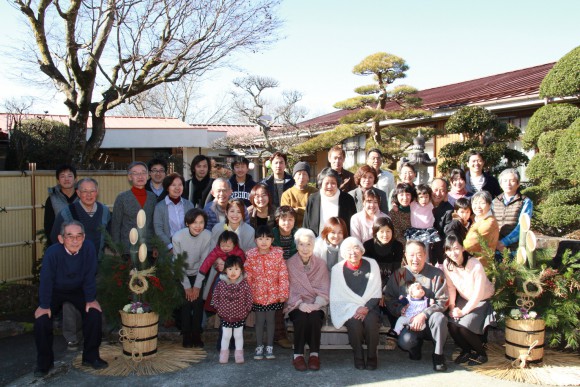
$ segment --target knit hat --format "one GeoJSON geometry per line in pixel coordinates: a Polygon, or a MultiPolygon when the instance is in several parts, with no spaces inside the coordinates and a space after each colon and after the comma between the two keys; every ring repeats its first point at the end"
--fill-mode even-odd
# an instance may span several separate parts
{"type": "Polygon", "coordinates": [[[293,169],[293,177],[297,172],[302,171],[306,171],[306,172],[310,178],[311,174],[311,170],[309,164],[306,162],[301,162],[303,161],[296,163],[293,169]]]}

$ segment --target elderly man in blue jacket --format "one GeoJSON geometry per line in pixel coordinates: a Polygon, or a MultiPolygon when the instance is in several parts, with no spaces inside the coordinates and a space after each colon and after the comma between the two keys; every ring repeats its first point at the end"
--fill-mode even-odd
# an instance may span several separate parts
{"type": "Polygon", "coordinates": [[[101,343],[101,337],[102,311],[99,303],[96,299],[96,281],[97,259],[96,251],[93,244],[85,241],[84,226],[79,222],[74,220],[63,224],[58,239],[59,243],[53,245],[47,249],[43,258],[40,275],[39,298],[39,306],[35,312],[34,332],[37,351],[37,366],[34,374],[38,377],[45,376],[54,365],[53,340],[53,324],[52,319],[62,308],[63,302],[70,302],[81,313],[83,324],[84,347],[81,364],[97,369],[107,368],[108,364],[99,357],[99,347],[101,343]]]}

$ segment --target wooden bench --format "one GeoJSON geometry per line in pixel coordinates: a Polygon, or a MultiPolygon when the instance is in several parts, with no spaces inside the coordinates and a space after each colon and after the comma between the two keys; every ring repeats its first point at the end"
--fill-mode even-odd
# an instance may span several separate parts
{"type": "MultiPolygon", "coordinates": [[[[322,327],[321,332],[321,349],[351,349],[348,337],[347,328],[344,326],[338,329],[336,328],[326,319],[325,323],[322,327]]],[[[396,346],[396,342],[391,339],[387,339],[387,333],[391,328],[381,325],[379,329],[379,342],[378,349],[393,350],[396,346]]],[[[288,322],[287,329],[288,332],[293,334],[294,332],[293,326],[291,322],[288,322]]],[[[366,349],[366,344],[362,346],[366,349]]]]}

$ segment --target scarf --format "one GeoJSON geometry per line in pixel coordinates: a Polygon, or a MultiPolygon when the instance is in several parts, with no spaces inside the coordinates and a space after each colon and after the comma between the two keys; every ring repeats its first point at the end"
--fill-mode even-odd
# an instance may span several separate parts
{"type": "Polygon", "coordinates": [[[301,303],[316,304],[323,306],[327,305],[329,300],[330,277],[325,262],[320,258],[313,254],[310,258],[309,266],[311,270],[305,270],[305,266],[298,252],[287,261],[287,266],[290,284],[290,291],[285,312],[288,313],[297,308],[301,303]]]}
{"type": "Polygon", "coordinates": [[[325,223],[328,218],[338,216],[339,210],[339,198],[341,191],[338,189],[334,196],[328,198],[320,189],[321,206],[320,204],[320,221],[318,233],[320,234],[322,232],[325,223]]]}
{"type": "Polygon", "coordinates": [[[338,329],[342,327],[346,321],[352,318],[358,308],[365,305],[370,299],[382,297],[381,288],[381,281],[380,270],[375,260],[363,257],[362,259],[367,260],[370,264],[371,270],[366,289],[362,297],[353,292],[346,283],[343,272],[343,267],[346,261],[341,261],[332,268],[330,295],[330,307],[333,326],[338,329]]]}
{"type": "Polygon", "coordinates": [[[411,211],[410,206],[403,206],[399,205],[397,206],[400,212],[406,213],[410,213],[411,211]]]}
{"type": "Polygon", "coordinates": [[[145,188],[140,189],[132,186],[131,190],[134,195],[142,208],[144,207],[147,197],[147,192],[145,188]]]}
{"type": "Polygon", "coordinates": [[[194,187],[192,199],[191,201],[196,205],[201,205],[203,208],[203,203],[201,203],[201,200],[203,192],[207,186],[209,182],[210,178],[209,173],[201,180],[198,180],[197,177],[193,176],[191,180],[191,183],[194,187]]]}

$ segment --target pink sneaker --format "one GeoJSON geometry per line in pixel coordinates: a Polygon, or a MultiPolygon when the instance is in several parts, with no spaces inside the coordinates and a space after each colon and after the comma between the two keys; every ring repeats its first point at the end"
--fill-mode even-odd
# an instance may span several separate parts
{"type": "Polygon", "coordinates": [[[235,350],[234,355],[235,359],[235,363],[239,364],[244,363],[244,353],[243,349],[241,350],[235,350]]]}
{"type": "Polygon", "coordinates": [[[224,364],[228,363],[229,357],[229,349],[225,349],[227,350],[221,350],[220,352],[219,359],[219,363],[224,364]]]}

